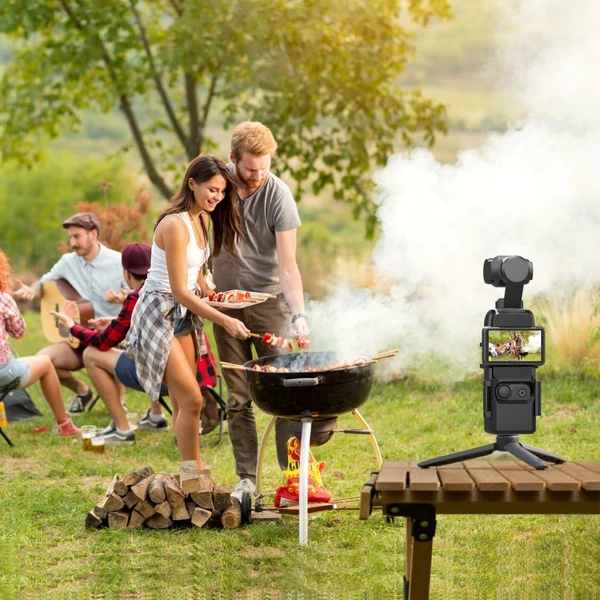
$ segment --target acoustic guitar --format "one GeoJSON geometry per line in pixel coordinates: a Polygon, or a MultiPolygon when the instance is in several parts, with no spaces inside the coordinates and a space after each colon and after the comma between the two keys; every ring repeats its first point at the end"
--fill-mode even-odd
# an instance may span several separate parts
{"type": "Polygon", "coordinates": [[[49,310],[59,312],[64,303],[68,300],[74,301],[77,305],[77,311],[73,318],[76,323],[86,326],[89,320],[95,318],[91,302],[80,297],[76,290],[65,279],[61,279],[46,282],[43,286],[41,300],[41,318],[43,334],[50,343],[68,342],[72,348],[78,348],[80,344],[79,339],[73,337],[67,329],[61,324],[57,318],[50,315],[49,310]]]}

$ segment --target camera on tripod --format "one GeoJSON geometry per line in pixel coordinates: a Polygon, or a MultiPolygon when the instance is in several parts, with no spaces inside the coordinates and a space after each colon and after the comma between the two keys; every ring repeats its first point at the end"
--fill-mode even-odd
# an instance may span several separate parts
{"type": "Polygon", "coordinates": [[[535,433],[536,427],[536,417],[541,415],[541,384],[536,379],[536,369],[545,363],[545,333],[543,327],[536,327],[533,312],[523,309],[522,296],[524,287],[533,277],[533,266],[530,261],[519,256],[500,255],[484,261],[483,273],[484,281],[496,287],[505,287],[505,296],[496,301],[495,309],[489,310],[485,317],[482,337],[483,401],[484,429],[486,433],[497,434],[495,443],[421,462],[418,466],[425,467],[442,465],[487,455],[495,451],[509,452],[537,469],[547,469],[546,461],[561,463],[565,460],[543,450],[520,443],[518,435],[535,433]]]}

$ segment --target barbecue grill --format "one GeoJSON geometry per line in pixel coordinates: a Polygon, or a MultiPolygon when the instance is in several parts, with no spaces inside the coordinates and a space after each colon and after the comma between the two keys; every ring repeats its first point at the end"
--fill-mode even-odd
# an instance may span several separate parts
{"type": "Polygon", "coordinates": [[[328,366],[336,363],[340,358],[337,354],[329,352],[304,352],[264,357],[244,363],[251,396],[258,408],[273,416],[263,435],[259,451],[257,469],[257,494],[260,494],[262,482],[262,467],[266,442],[278,417],[290,419],[294,428],[301,430],[299,521],[299,544],[307,544],[308,502],[308,466],[310,445],[319,445],[328,441],[336,430],[337,416],[351,411],[358,420],[362,429],[340,430],[345,433],[357,433],[369,435],[380,467],[382,463],[381,454],[373,432],[357,409],[368,399],[374,380],[374,363],[349,366],[328,370],[328,366]],[[290,372],[271,372],[252,370],[255,365],[262,367],[270,365],[276,368],[287,368],[290,372]],[[315,422],[316,436],[311,434],[315,422]]]}

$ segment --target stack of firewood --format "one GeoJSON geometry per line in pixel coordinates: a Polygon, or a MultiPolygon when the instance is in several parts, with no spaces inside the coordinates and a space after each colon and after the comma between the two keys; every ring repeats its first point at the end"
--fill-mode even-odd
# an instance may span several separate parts
{"type": "Polygon", "coordinates": [[[85,522],[86,528],[99,528],[105,526],[112,528],[126,528],[136,529],[143,525],[155,529],[162,529],[177,525],[190,524],[197,527],[211,526],[232,529],[240,526],[242,520],[240,503],[237,498],[231,496],[227,487],[221,486],[213,486],[210,470],[205,469],[198,472],[196,461],[181,461],[178,474],[154,473],[151,467],[146,466],[128,474],[122,479],[115,475],[109,485],[104,498],[88,513],[85,522]]]}

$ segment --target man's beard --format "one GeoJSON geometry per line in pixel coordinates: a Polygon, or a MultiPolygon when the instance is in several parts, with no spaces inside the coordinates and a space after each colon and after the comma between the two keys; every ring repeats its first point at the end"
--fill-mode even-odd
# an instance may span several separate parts
{"type": "Polygon", "coordinates": [[[239,171],[236,164],[235,168],[235,172],[237,179],[241,182],[243,186],[249,189],[258,189],[265,181],[266,177],[260,180],[250,180],[242,176],[239,171]]]}

